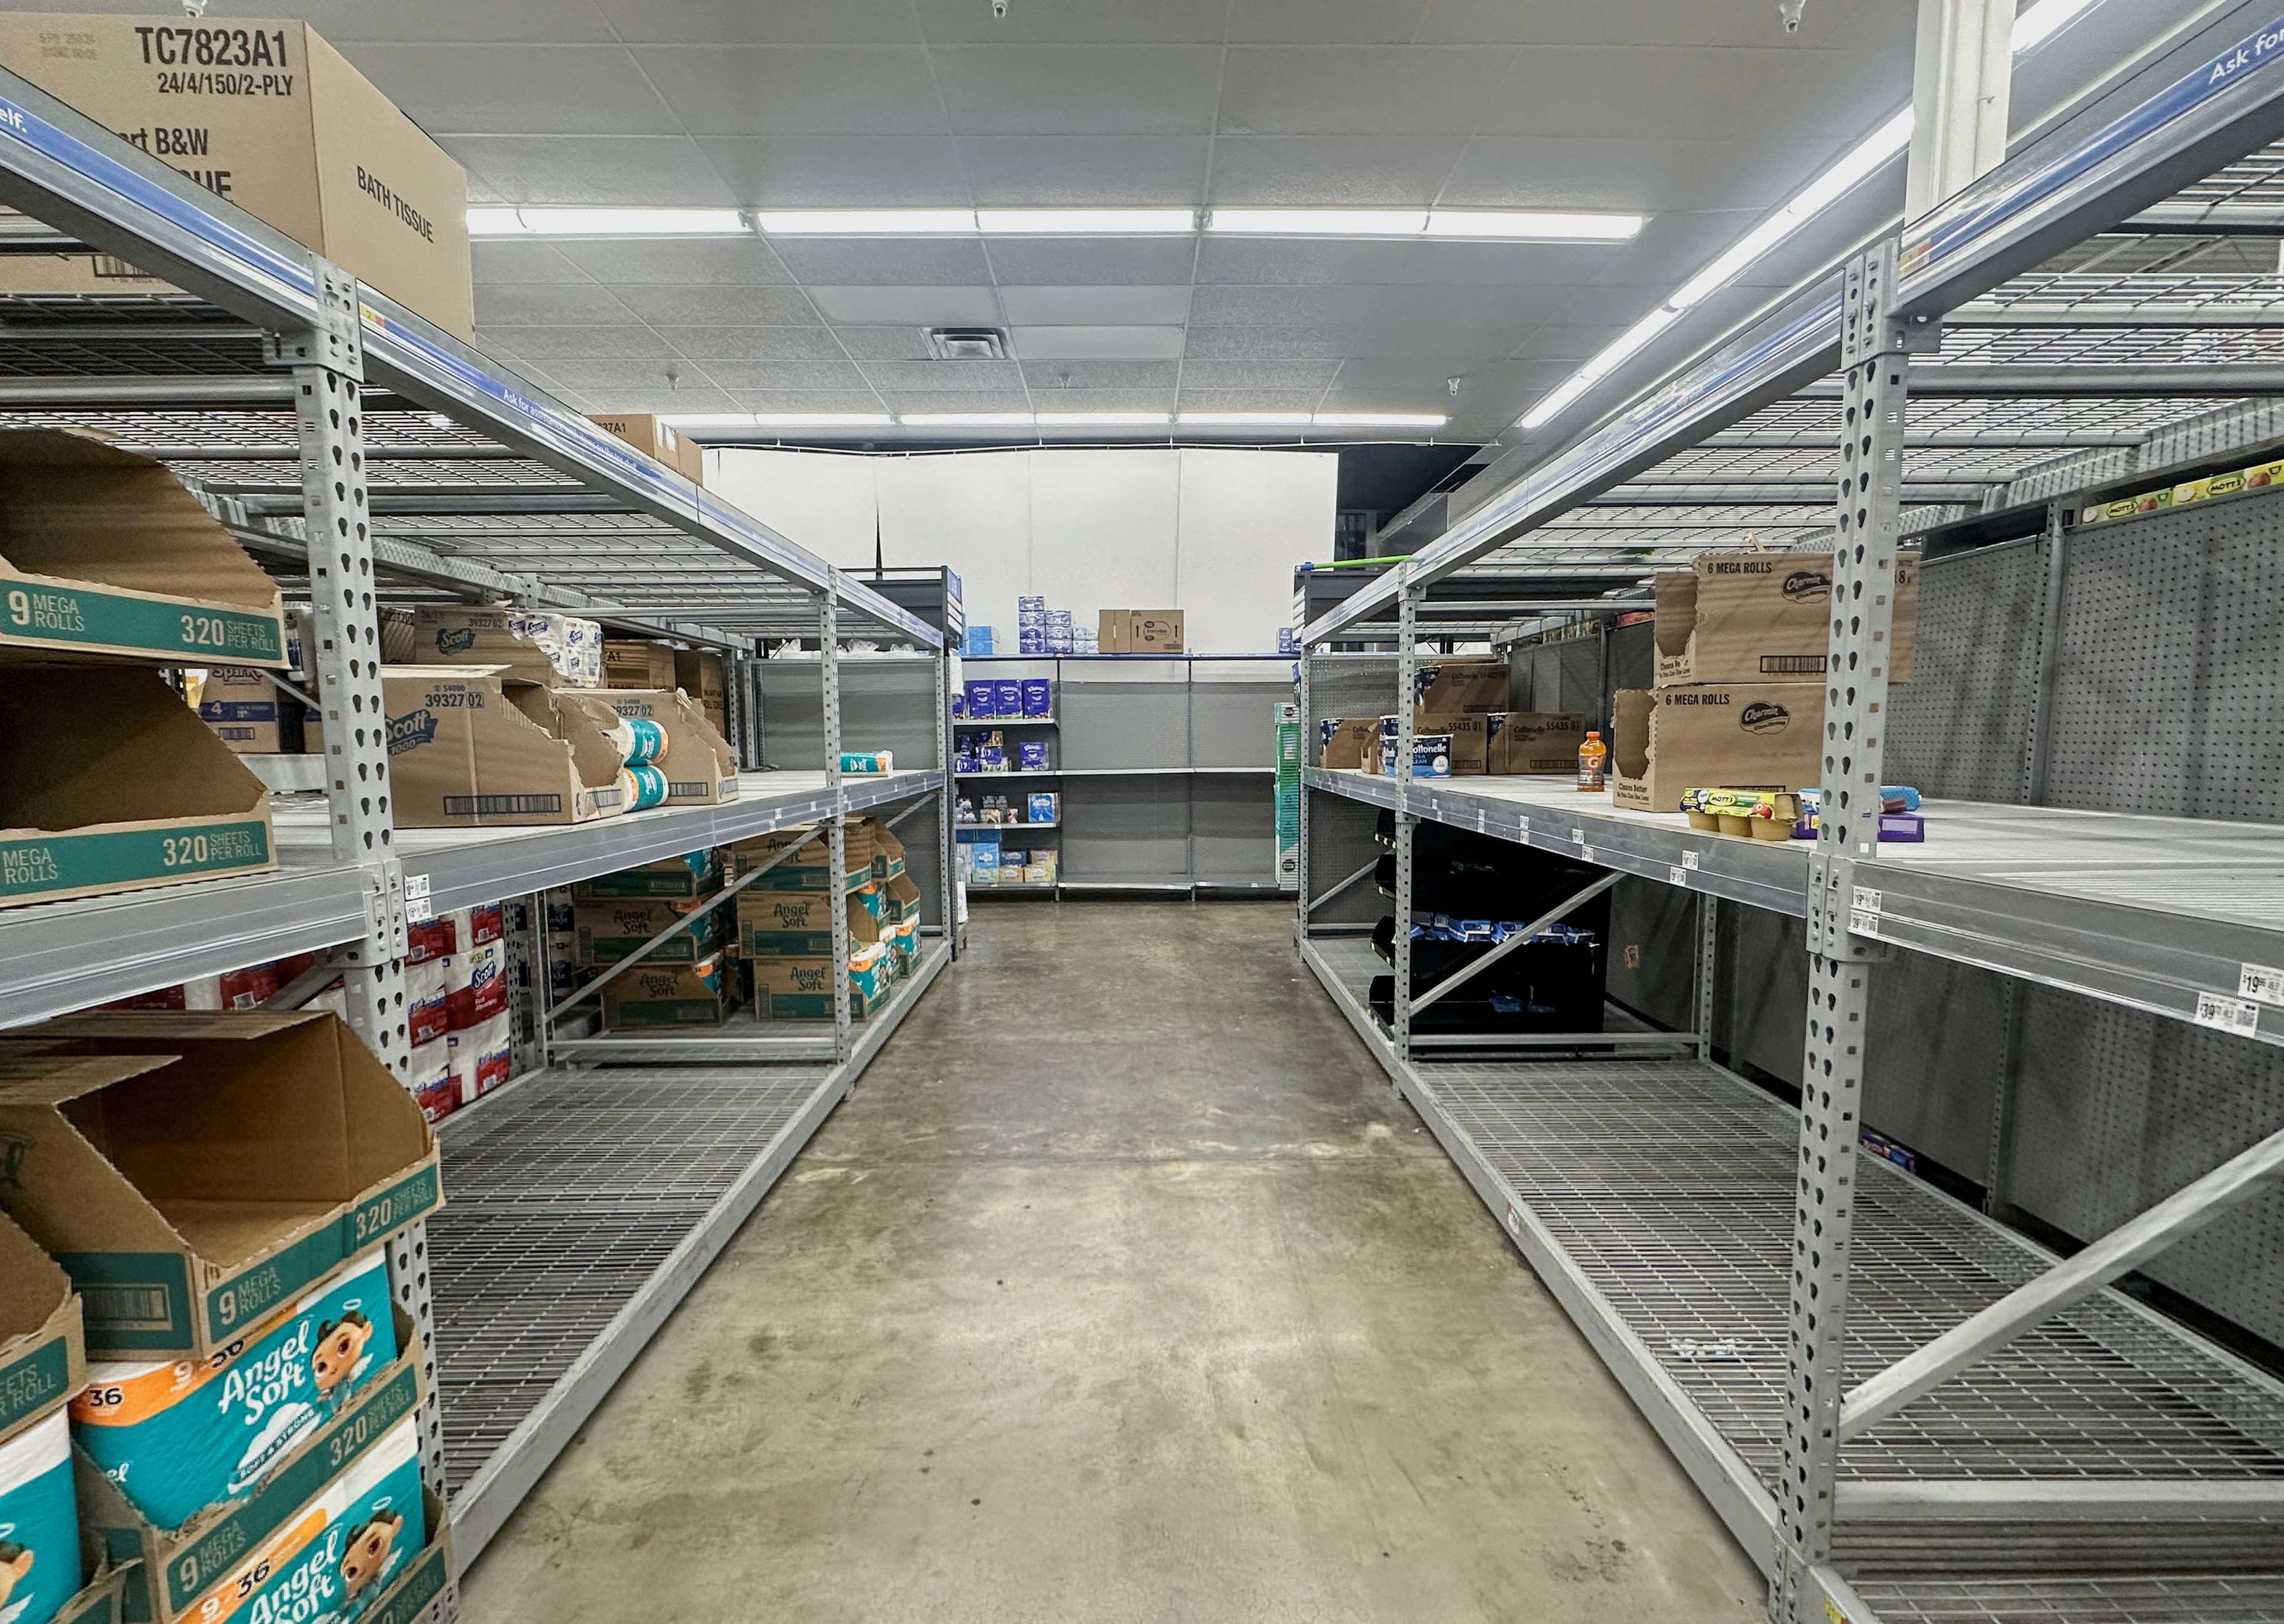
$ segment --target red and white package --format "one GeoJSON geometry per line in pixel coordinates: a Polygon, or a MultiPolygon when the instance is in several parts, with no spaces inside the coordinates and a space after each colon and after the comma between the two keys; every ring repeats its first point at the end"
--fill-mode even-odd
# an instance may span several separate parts
{"type": "Polygon", "coordinates": [[[451,968],[448,984],[448,1027],[452,1031],[466,1030],[505,1011],[506,1005],[504,948],[497,940],[456,954],[448,961],[451,968]]]}
{"type": "Polygon", "coordinates": [[[510,1080],[512,1067],[512,1048],[509,1018],[504,1013],[489,1018],[469,1029],[452,1032],[448,1038],[450,1069],[459,1105],[467,1105],[510,1080]]]}
{"type": "Polygon", "coordinates": [[[456,910],[444,917],[450,924],[454,952],[465,953],[473,948],[501,940],[504,935],[504,913],[502,904],[496,902],[478,907],[456,910]]]}
{"type": "Polygon", "coordinates": [[[442,1037],[449,1028],[448,995],[454,961],[448,956],[410,965],[406,971],[406,998],[410,1041],[415,1047],[442,1037]]]}
{"type": "Polygon", "coordinates": [[[461,1097],[451,1066],[449,1040],[441,1036],[414,1045],[411,1050],[411,1068],[409,1085],[427,1120],[434,1122],[450,1113],[459,1105],[461,1097]]]}

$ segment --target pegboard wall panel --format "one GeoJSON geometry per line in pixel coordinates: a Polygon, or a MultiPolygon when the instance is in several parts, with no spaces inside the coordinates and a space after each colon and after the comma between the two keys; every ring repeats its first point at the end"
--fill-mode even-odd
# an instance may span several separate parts
{"type": "MultiPolygon", "coordinates": [[[[1343,718],[1376,717],[1391,713],[1395,708],[1398,662],[1393,656],[1352,655],[1312,655],[1310,660],[1310,704],[1313,719],[1318,722],[1343,718]]],[[[1304,740],[1304,752],[1311,763],[1317,760],[1316,740],[1304,740]]]]}
{"type": "Polygon", "coordinates": [[[2024,758],[2037,692],[2040,605],[2045,540],[2042,539],[1975,550],[1929,562],[1920,570],[1913,676],[1890,691],[1892,714],[1883,776],[1888,782],[1911,785],[1933,796],[2019,804],[2024,798],[2024,758]]]}
{"type": "Polygon", "coordinates": [[[1653,624],[1645,621],[1615,629],[1608,633],[1610,679],[1613,690],[1647,690],[1654,685],[1654,640],[1653,624]]]}
{"type": "Polygon", "coordinates": [[[2047,780],[2049,804],[2069,808],[2270,822],[2284,821],[2284,553],[2275,542],[2284,521],[2284,492],[2249,495],[2073,531],[2066,537],[2064,592],[2047,780]]]}
{"type": "Polygon", "coordinates": [[[1391,910],[1369,875],[1318,908],[1316,900],[1367,863],[1374,862],[1383,850],[1374,838],[1379,809],[1359,801],[1324,792],[1304,791],[1310,799],[1309,871],[1304,880],[1312,906],[1312,924],[1373,923],[1391,910]]]}
{"type": "MultiPolygon", "coordinates": [[[[2007,1193],[2016,1205],[2081,1239],[2093,1239],[2284,1124],[2284,1058],[2272,1049],[2053,989],[2023,984],[2023,1044],[2007,1193]]],[[[2153,1261],[2147,1274],[2272,1341],[2284,1342],[2284,1191],[2225,1215],[2153,1261]]]]}

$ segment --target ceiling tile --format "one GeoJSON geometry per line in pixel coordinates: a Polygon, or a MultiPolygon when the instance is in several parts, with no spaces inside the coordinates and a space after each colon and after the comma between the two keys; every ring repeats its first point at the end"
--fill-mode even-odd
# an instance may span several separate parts
{"type": "Polygon", "coordinates": [[[1021,388],[1021,371],[1013,361],[864,361],[865,377],[877,389],[909,392],[1021,388]]]}
{"type": "Polygon", "coordinates": [[[560,360],[547,363],[549,375],[565,386],[590,394],[653,390],[674,390],[708,393],[703,379],[688,362],[585,360],[560,360]],[[674,380],[669,379],[669,369],[673,370],[674,380]]]}
{"type": "Polygon", "coordinates": [[[995,17],[982,0],[917,0],[917,8],[928,39],[938,43],[992,44],[1041,43],[1216,43],[1223,41],[1229,0],[1014,0],[1006,17],[995,17]]]}
{"type": "Polygon", "coordinates": [[[1239,326],[1192,326],[1186,332],[1185,356],[1194,359],[1337,359],[1346,355],[1356,329],[1350,325],[1239,326]]]}
{"type": "Polygon", "coordinates": [[[592,285],[483,285],[475,288],[475,312],[478,324],[484,327],[628,324],[634,315],[607,290],[592,285]]]}
{"type": "Polygon", "coordinates": [[[832,329],[820,325],[797,326],[790,325],[728,327],[661,325],[655,330],[683,355],[701,360],[843,359],[844,347],[832,329]]]}
{"type": "Polygon", "coordinates": [[[838,285],[986,285],[994,279],[981,239],[974,238],[841,238],[781,237],[770,239],[778,254],[795,277],[805,283],[838,285]]]}
{"type": "Polygon", "coordinates": [[[945,128],[925,51],[916,46],[641,46],[634,55],[694,135],[838,134],[861,136],[939,133],[945,128]]]}
{"type": "Polygon", "coordinates": [[[725,391],[693,384],[673,387],[659,383],[637,386],[604,386],[583,389],[567,384],[576,398],[566,402],[590,412],[698,413],[735,410],[735,402],[725,391]]]}
{"type": "Polygon", "coordinates": [[[1179,285],[1023,285],[1004,288],[1000,297],[1007,321],[1028,324],[1179,324],[1187,319],[1192,289],[1185,284],[1179,285]]]}
{"type": "Polygon", "coordinates": [[[1178,396],[1178,410],[1185,411],[1269,411],[1305,413],[1315,410],[1321,391],[1201,389],[1188,386],[1186,381],[1178,396]]]}
{"type": "Polygon", "coordinates": [[[1200,285],[1193,292],[1191,316],[1192,328],[1208,325],[1257,325],[1284,327],[1326,327],[1351,325],[1364,318],[1376,302],[1381,291],[1374,285],[1334,286],[1200,285]]]}
{"type": "Polygon", "coordinates": [[[861,363],[869,363],[875,361],[926,360],[931,356],[924,332],[916,325],[902,324],[888,326],[841,325],[833,329],[833,335],[848,354],[861,363]]]}
{"type": "Polygon", "coordinates": [[[966,136],[957,140],[959,164],[974,189],[975,202],[987,205],[1060,205],[1196,204],[1201,196],[1210,137],[1199,133],[1176,136],[966,136]]]}
{"type": "Polygon", "coordinates": [[[701,363],[705,377],[719,386],[734,391],[753,390],[775,391],[817,390],[868,391],[866,379],[853,361],[843,360],[753,361],[714,361],[701,363]]]}
{"type": "Polygon", "coordinates": [[[1410,43],[1427,9],[1427,0],[1234,0],[1230,12],[1229,37],[1232,43],[1320,44],[1401,44],[1410,43]]]}
{"type": "Polygon", "coordinates": [[[489,350],[496,342],[503,353],[544,363],[555,359],[677,359],[679,352],[654,330],[641,325],[614,325],[589,323],[565,326],[489,326],[479,332],[479,342],[489,350]]]}
{"type": "Polygon", "coordinates": [[[1024,379],[1034,392],[1059,392],[1067,390],[1124,389],[1171,389],[1178,379],[1179,363],[1168,360],[1107,359],[1065,359],[1026,362],[1021,369],[1024,379]]]}
{"type": "Polygon", "coordinates": [[[1208,131],[1213,128],[1222,52],[1212,47],[1172,45],[960,45],[935,50],[935,75],[954,130],[963,134],[1007,135],[1111,134],[1176,134],[1208,131]]]}
{"type": "Polygon", "coordinates": [[[883,397],[891,410],[901,415],[907,411],[940,412],[1024,411],[1032,410],[1029,397],[1019,384],[942,389],[911,389],[904,386],[883,391],[883,397]]]}
{"type": "Polygon", "coordinates": [[[1914,53],[1909,42],[1885,49],[1836,50],[1794,55],[1774,73],[1739,122],[1734,133],[1748,141],[1761,135],[1793,139],[1823,137],[1837,142],[1851,141],[1870,131],[1911,101],[1914,53]]]}
{"type": "Polygon", "coordinates": [[[1887,30],[1900,18],[1905,39],[1911,38],[1912,9],[1884,0],[1816,0],[1807,8],[1799,35],[1785,35],[1773,5],[1744,0],[1599,0],[1591,4],[1521,5],[1512,0],[1429,0],[1416,35],[1421,43],[1467,44],[1657,43],[1728,47],[1786,46],[1804,52],[1854,35],[1868,19],[1887,30]]]}
{"type": "Polygon", "coordinates": [[[658,286],[629,293],[629,302],[645,320],[654,324],[716,324],[724,326],[796,325],[817,323],[820,319],[806,297],[796,288],[769,286],[658,286]]]}
{"type": "Polygon", "coordinates": [[[1463,135],[1437,134],[1355,136],[1222,136],[1215,141],[1209,202],[1231,205],[1290,206],[1426,206],[1436,201],[1446,179],[1467,144],[1463,135]]]}
{"type": "Polygon", "coordinates": [[[878,394],[868,388],[841,390],[790,389],[751,390],[732,388],[728,391],[737,410],[761,412],[852,412],[878,413],[888,409],[878,394]]]}
{"type": "Polygon", "coordinates": [[[738,202],[692,141],[680,137],[556,136],[448,136],[440,144],[471,171],[471,193],[485,200],[524,204],[650,204],[665,200],[696,206],[732,206],[738,202]]]}
{"type": "Polygon", "coordinates": [[[1041,412],[1172,411],[1176,394],[1174,378],[1169,375],[1162,384],[1154,386],[1133,386],[1113,388],[1068,388],[1041,390],[1035,386],[1032,394],[1033,406],[1041,412]]]}
{"type": "Polygon", "coordinates": [[[592,280],[551,244],[540,242],[479,240],[471,244],[473,280],[479,283],[583,283],[592,280]]]}
{"type": "Polygon", "coordinates": [[[951,144],[940,137],[775,136],[768,137],[706,137],[699,144],[741,202],[755,207],[963,205],[971,201],[967,183],[951,144]]]}
{"type": "Polygon", "coordinates": [[[788,45],[919,43],[919,35],[911,0],[596,0],[598,7],[621,37],[632,43],[740,43],[788,45]]]}
{"type": "Polygon", "coordinates": [[[1244,284],[1330,285],[1406,281],[1423,245],[1419,242],[1239,237],[1206,235],[1200,243],[1195,279],[1200,284],[1244,284]]]}
{"type": "Polygon", "coordinates": [[[1139,325],[1052,325],[1013,328],[1011,335],[1016,355],[1026,362],[1106,357],[1172,358],[1181,355],[1183,330],[1180,326],[1139,325]]]}
{"type": "Polygon", "coordinates": [[[907,323],[918,325],[966,324],[997,324],[1003,317],[993,290],[987,285],[967,287],[943,285],[902,286],[858,285],[855,286],[812,285],[807,291],[828,322],[865,324],[907,323]]]}
{"type": "Polygon", "coordinates": [[[1210,360],[1192,358],[1184,363],[1181,378],[1185,388],[1260,389],[1301,390],[1325,387],[1332,383],[1341,367],[1338,361],[1278,360],[1210,360]]]}
{"type": "Polygon", "coordinates": [[[794,279],[767,244],[750,237],[682,240],[632,240],[586,239],[565,242],[560,250],[567,260],[597,281],[624,285],[761,285],[791,284],[794,279]]]}
{"type": "Polygon", "coordinates": [[[1443,320],[1425,315],[1412,319],[1390,319],[1368,324],[1358,329],[1349,352],[1352,356],[1376,358],[1412,356],[1432,362],[1441,376],[1471,363],[1506,356],[1539,324],[1529,317],[1493,324],[1460,320],[1443,320]]]}
{"type": "Polygon", "coordinates": [[[1731,137],[1791,65],[1780,51],[1709,51],[1632,44],[1622,47],[1562,47],[1529,50],[1520,53],[1493,105],[1487,109],[1479,128],[1484,135],[1691,139],[1731,137]]]}
{"type": "MultiPolygon", "coordinates": [[[[418,43],[442,41],[491,41],[507,43],[611,43],[613,34],[601,15],[590,6],[563,4],[560,0],[487,0],[473,6],[465,0],[391,0],[387,4],[373,4],[371,0],[300,0],[290,8],[291,14],[309,23],[337,46],[372,42],[418,43]]],[[[148,11],[145,6],[81,6],[74,9],[148,11]]]]}
{"type": "Polygon", "coordinates": [[[1426,47],[1237,47],[1230,50],[1221,99],[1221,129],[1235,134],[1467,133],[1475,128],[1492,99],[1514,55],[1507,51],[1426,47]]]}
{"type": "Polygon", "coordinates": [[[1013,285],[1075,285],[1097,283],[1127,285],[1168,285],[1190,283],[1198,251],[1195,237],[1121,238],[996,238],[989,240],[989,253],[996,282],[1004,286],[1013,285]]]}
{"type": "Polygon", "coordinates": [[[442,43],[351,46],[344,53],[417,122],[431,131],[461,134],[677,134],[675,117],[623,49],[614,45],[579,45],[442,43]]]}

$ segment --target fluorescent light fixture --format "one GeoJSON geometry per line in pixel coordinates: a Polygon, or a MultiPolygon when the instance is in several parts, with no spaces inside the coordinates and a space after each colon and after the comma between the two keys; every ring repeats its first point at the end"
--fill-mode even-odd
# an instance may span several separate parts
{"type": "Polygon", "coordinates": [[[755,223],[763,233],[773,235],[827,235],[890,236],[974,233],[978,230],[975,212],[970,208],[833,208],[756,211],[755,223]]]}
{"type": "Polygon", "coordinates": [[[1034,426],[1034,415],[1027,412],[910,412],[900,415],[897,422],[907,426],[965,427],[1029,427],[1034,426]]]}
{"type": "Polygon", "coordinates": [[[1307,426],[1311,421],[1311,414],[1307,412],[1248,411],[1198,411],[1180,413],[1177,420],[1182,426],[1225,427],[1307,426]]]}
{"type": "Polygon", "coordinates": [[[1450,420],[1446,415],[1435,413],[1334,411],[1313,413],[1312,423],[1317,427],[1392,427],[1432,428],[1443,426],[1450,420]]]}
{"type": "MultiPolygon", "coordinates": [[[[1541,426],[1570,405],[1689,309],[1729,284],[1827,207],[1909,149],[1914,123],[1913,109],[1907,105],[1830,166],[1786,204],[1682,285],[1663,304],[1596,355],[1537,402],[1518,422],[1524,430],[1541,426]]],[[[2023,54],[2052,38],[2100,0],[2043,0],[2017,15],[2010,42],[2014,54],[2023,54]]]]}
{"type": "Polygon", "coordinates": [[[1216,207],[1208,211],[1205,223],[1208,232],[1286,236],[1417,237],[1426,229],[1426,209],[1235,207],[1216,207]]]}
{"type": "Polygon", "coordinates": [[[1005,207],[977,209],[976,217],[982,230],[988,234],[1040,235],[1185,235],[1196,230],[1196,211],[1185,207],[1005,207]]]}
{"type": "Polygon", "coordinates": [[[748,228],[736,209],[694,207],[477,207],[467,209],[467,224],[471,237],[736,236],[747,234],[748,228]]]}
{"type": "Polygon", "coordinates": [[[661,419],[673,427],[692,430],[762,428],[837,428],[882,427],[891,426],[894,420],[888,413],[773,413],[668,414],[661,419]]]}
{"type": "Polygon", "coordinates": [[[1429,212],[1424,234],[1430,237],[1545,242],[1623,243],[1637,238],[1647,221],[1639,215],[1585,212],[1438,208],[1429,212]]]}
{"type": "Polygon", "coordinates": [[[1036,414],[1036,422],[1042,427],[1098,426],[1162,426],[1171,422],[1171,413],[1160,411],[1044,411],[1036,414]]]}

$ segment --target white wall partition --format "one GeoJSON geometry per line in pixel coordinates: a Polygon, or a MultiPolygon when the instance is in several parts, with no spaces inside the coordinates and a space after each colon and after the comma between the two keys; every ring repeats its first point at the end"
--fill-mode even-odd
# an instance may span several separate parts
{"type": "Polygon", "coordinates": [[[1336,453],[1161,448],[988,450],[913,456],[724,449],[710,454],[709,486],[811,550],[852,569],[873,563],[876,525],[883,559],[889,566],[947,564],[963,578],[969,622],[994,626],[1006,652],[1014,652],[1015,598],[1038,593],[1087,624],[1105,607],[1182,608],[1192,650],[1210,652],[1273,650],[1278,628],[1288,623],[1295,564],[1331,556],[1337,474],[1336,453]]]}

